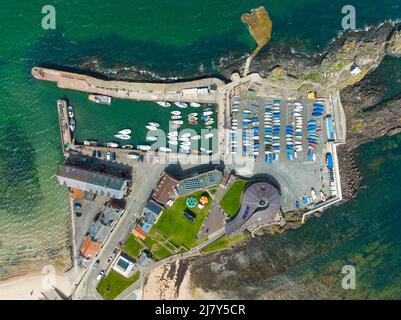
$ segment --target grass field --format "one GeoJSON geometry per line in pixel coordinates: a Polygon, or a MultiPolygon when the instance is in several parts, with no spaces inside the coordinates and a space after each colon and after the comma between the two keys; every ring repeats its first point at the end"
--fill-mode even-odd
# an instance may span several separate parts
{"type": "Polygon", "coordinates": [[[130,278],[126,278],[115,271],[113,269],[107,276],[102,278],[97,286],[97,290],[102,297],[106,300],[113,300],[127,288],[138,280],[140,276],[139,272],[134,273],[130,278]]]}
{"type": "Polygon", "coordinates": [[[204,191],[198,191],[191,195],[180,198],[176,200],[171,208],[165,210],[156,224],[152,229],[150,233],[150,238],[154,235],[161,234],[165,237],[177,247],[184,246],[187,248],[193,248],[197,243],[196,236],[207,214],[212,202],[209,194],[204,191]],[[192,196],[199,200],[199,198],[206,193],[210,201],[202,210],[197,207],[191,209],[187,208],[185,201],[188,197],[192,196]],[[189,212],[195,217],[195,221],[192,224],[187,218],[182,215],[183,211],[189,212]]]}
{"type": "Polygon", "coordinates": [[[132,257],[137,259],[139,256],[141,251],[144,247],[140,240],[135,237],[135,236],[131,234],[128,239],[123,249],[124,253],[125,252],[132,257]]]}
{"type": "Polygon", "coordinates": [[[225,235],[218,239],[214,242],[205,247],[201,250],[202,253],[206,253],[214,251],[226,249],[246,239],[247,235],[246,233],[242,233],[232,238],[230,238],[225,235]]]}
{"type": "Polygon", "coordinates": [[[241,180],[236,180],[232,185],[228,191],[226,193],[220,202],[220,205],[230,218],[233,218],[237,213],[240,207],[241,196],[244,189],[247,183],[247,181],[241,180]]]}

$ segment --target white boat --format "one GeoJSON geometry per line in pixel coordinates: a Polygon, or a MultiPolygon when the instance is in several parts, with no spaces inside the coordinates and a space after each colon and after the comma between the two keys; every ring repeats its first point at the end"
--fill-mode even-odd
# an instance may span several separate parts
{"type": "Polygon", "coordinates": [[[159,129],[157,127],[149,125],[145,126],[145,128],[147,128],[149,130],[153,131],[159,129]]]}
{"type": "Polygon", "coordinates": [[[200,147],[200,151],[205,152],[206,152],[206,149],[204,147],[200,147]]]}
{"type": "Polygon", "coordinates": [[[128,153],[127,156],[127,158],[132,159],[139,159],[140,157],[141,156],[135,153],[128,153]]]}
{"type": "Polygon", "coordinates": [[[209,133],[204,136],[205,139],[209,139],[213,137],[213,133],[209,133]]]}
{"type": "Polygon", "coordinates": [[[124,134],[118,134],[114,136],[117,138],[123,140],[127,140],[131,139],[131,136],[124,134]]]}
{"type": "Polygon", "coordinates": [[[118,132],[120,134],[127,135],[131,134],[132,131],[129,129],[124,129],[118,132]]]}
{"type": "Polygon", "coordinates": [[[177,140],[184,142],[188,142],[190,139],[191,138],[185,137],[181,137],[177,140]]]}
{"type": "Polygon", "coordinates": [[[117,143],[113,142],[107,142],[106,145],[106,147],[115,148],[117,148],[119,145],[117,143]]]}
{"type": "Polygon", "coordinates": [[[69,127],[72,133],[75,129],[76,125],[76,124],[74,119],[70,119],[70,123],[69,127]]]}
{"type": "Polygon", "coordinates": [[[163,101],[160,101],[156,102],[156,103],[163,107],[170,107],[171,105],[171,103],[163,101]]]}
{"type": "Polygon", "coordinates": [[[320,192],[320,196],[322,201],[326,201],[326,197],[322,190],[320,192]]]}
{"type": "Polygon", "coordinates": [[[168,143],[170,145],[178,145],[178,141],[174,140],[169,140],[168,143]]]}
{"type": "Polygon", "coordinates": [[[138,150],[147,151],[151,150],[151,146],[145,145],[137,145],[136,147],[138,150]]]}
{"type": "Polygon", "coordinates": [[[178,136],[178,131],[172,131],[167,134],[169,136],[178,136]]]}
{"type": "Polygon", "coordinates": [[[182,146],[190,146],[191,144],[191,142],[187,141],[186,142],[182,142],[181,145],[182,146]]]}
{"type": "Polygon", "coordinates": [[[181,120],[174,120],[173,123],[175,124],[182,125],[184,122],[181,120]]]}
{"type": "Polygon", "coordinates": [[[209,120],[211,121],[207,121],[206,120],[205,125],[212,125],[214,122],[214,120],[209,120]]]}
{"type": "Polygon", "coordinates": [[[180,108],[185,108],[189,105],[187,103],[183,102],[174,102],[175,105],[180,108]]]}
{"type": "Polygon", "coordinates": [[[212,115],[213,113],[213,111],[204,111],[203,114],[205,116],[212,115]]]}
{"type": "Polygon", "coordinates": [[[197,117],[198,115],[199,114],[195,112],[193,113],[188,114],[188,117],[197,117]]]}
{"type": "Polygon", "coordinates": [[[158,137],[154,136],[147,136],[146,139],[148,141],[157,141],[158,139],[158,137]]]}
{"type": "Polygon", "coordinates": [[[68,106],[68,110],[67,108],[68,112],[68,114],[69,118],[73,118],[74,116],[73,107],[72,106],[68,106]]]}
{"type": "Polygon", "coordinates": [[[201,106],[201,104],[195,102],[191,102],[190,105],[191,107],[195,107],[196,108],[201,106]]]}
{"type": "Polygon", "coordinates": [[[172,149],[171,149],[167,147],[159,147],[159,151],[164,152],[172,152],[172,149]]]}
{"type": "Polygon", "coordinates": [[[110,105],[112,101],[112,98],[108,96],[93,94],[92,94],[88,96],[88,99],[93,102],[101,104],[105,104],[110,105]]]}
{"type": "Polygon", "coordinates": [[[180,115],[174,115],[170,118],[173,120],[177,120],[182,118],[182,116],[180,115]]]}
{"type": "Polygon", "coordinates": [[[192,136],[190,139],[194,140],[198,140],[202,138],[201,137],[200,135],[194,135],[196,136],[192,136]]]}
{"type": "Polygon", "coordinates": [[[175,115],[181,115],[181,111],[175,110],[170,112],[172,113],[170,114],[175,115]]]}
{"type": "Polygon", "coordinates": [[[125,149],[133,149],[133,145],[123,145],[122,148],[125,149]]]}
{"type": "Polygon", "coordinates": [[[161,127],[160,126],[160,124],[155,122],[149,122],[148,125],[153,126],[157,128],[161,127]]]}
{"type": "Polygon", "coordinates": [[[187,133],[189,132],[181,134],[181,137],[187,138],[191,136],[191,133],[187,133]]]}
{"type": "Polygon", "coordinates": [[[311,191],[311,196],[313,201],[315,201],[317,199],[317,195],[315,190],[312,188],[311,191]]]}

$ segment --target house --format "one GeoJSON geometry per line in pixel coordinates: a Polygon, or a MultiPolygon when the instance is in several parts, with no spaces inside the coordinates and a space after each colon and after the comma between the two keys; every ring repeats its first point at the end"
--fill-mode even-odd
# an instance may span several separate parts
{"type": "Polygon", "coordinates": [[[124,253],[121,253],[121,254],[116,261],[112,269],[119,273],[125,277],[129,277],[133,269],[137,262],[128,255],[124,253]]]}
{"type": "Polygon", "coordinates": [[[170,175],[168,173],[164,172],[157,186],[154,190],[152,196],[157,202],[162,204],[165,205],[169,200],[174,199],[177,195],[175,191],[175,187],[177,186],[178,182],[177,180],[170,175]]]}
{"type": "Polygon", "coordinates": [[[156,223],[163,209],[163,207],[153,200],[149,200],[145,207],[140,221],[133,231],[133,234],[142,240],[144,240],[149,233],[154,224],[156,223]]]}
{"type": "Polygon", "coordinates": [[[353,64],[350,69],[350,72],[352,76],[357,76],[361,71],[361,69],[355,64],[353,64]]]}
{"type": "Polygon", "coordinates": [[[60,184],[68,187],[72,189],[79,189],[94,194],[99,194],[118,199],[122,199],[126,193],[130,181],[128,179],[99,172],[74,166],[69,164],[59,164],[57,172],[57,178],[60,184]]]}

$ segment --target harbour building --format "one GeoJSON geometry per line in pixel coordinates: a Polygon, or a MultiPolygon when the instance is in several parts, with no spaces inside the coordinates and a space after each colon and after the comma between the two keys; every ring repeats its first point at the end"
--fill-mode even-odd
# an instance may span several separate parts
{"type": "Polygon", "coordinates": [[[280,201],[281,197],[277,188],[266,182],[254,182],[249,185],[244,192],[241,199],[241,206],[236,216],[230,221],[225,224],[225,231],[228,236],[234,236],[242,232],[246,229],[256,228],[260,226],[268,224],[275,221],[277,215],[280,211],[280,201]]]}
{"type": "Polygon", "coordinates": [[[67,164],[59,164],[57,172],[57,176],[59,183],[72,189],[77,189],[86,191],[93,194],[97,194],[109,197],[111,198],[122,199],[126,193],[130,181],[127,179],[112,175],[78,167],[67,164]]]}

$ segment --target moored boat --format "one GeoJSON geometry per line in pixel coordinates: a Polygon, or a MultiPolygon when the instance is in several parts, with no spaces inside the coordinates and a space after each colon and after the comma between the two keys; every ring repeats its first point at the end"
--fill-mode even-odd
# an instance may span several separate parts
{"type": "Polygon", "coordinates": [[[151,125],[148,125],[144,127],[147,128],[149,130],[153,131],[159,129],[156,127],[151,125]]]}
{"type": "Polygon", "coordinates": [[[187,108],[188,104],[184,102],[174,102],[175,105],[180,108],[187,108]]]}
{"type": "Polygon", "coordinates": [[[88,99],[93,102],[101,104],[105,104],[110,105],[112,101],[112,98],[108,96],[100,95],[96,94],[92,94],[88,96],[88,99]]]}
{"type": "Polygon", "coordinates": [[[118,134],[114,136],[117,138],[123,140],[128,140],[132,137],[131,136],[124,134],[118,134]]]}
{"type": "Polygon", "coordinates": [[[160,101],[156,102],[156,103],[163,107],[170,107],[171,105],[171,103],[164,101],[160,101]]]}
{"type": "Polygon", "coordinates": [[[148,125],[153,126],[157,128],[161,127],[160,126],[160,124],[155,122],[149,122],[148,125]]]}
{"type": "Polygon", "coordinates": [[[147,151],[151,150],[151,146],[147,145],[138,145],[135,147],[139,150],[143,151],[147,151]]]}
{"type": "Polygon", "coordinates": [[[69,127],[72,133],[75,129],[76,125],[76,124],[74,119],[70,119],[70,123],[69,127]]]}
{"type": "Polygon", "coordinates": [[[175,115],[181,115],[181,111],[175,110],[170,112],[172,113],[170,114],[175,115]]]}
{"type": "Polygon", "coordinates": [[[129,129],[124,129],[120,131],[119,130],[118,134],[128,135],[131,134],[132,131],[129,129]]]}
{"type": "Polygon", "coordinates": [[[113,142],[107,142],[106,145],[106,147],[115,148],[117,148],[119,145],[117,143],[113,142]]]}
{"type": "Polygon", "coordinates": [[[190,105],[191,107],[195,107],[196,108],[201,106],[201,104],[195,102],[191,102],[190,105]]]}

